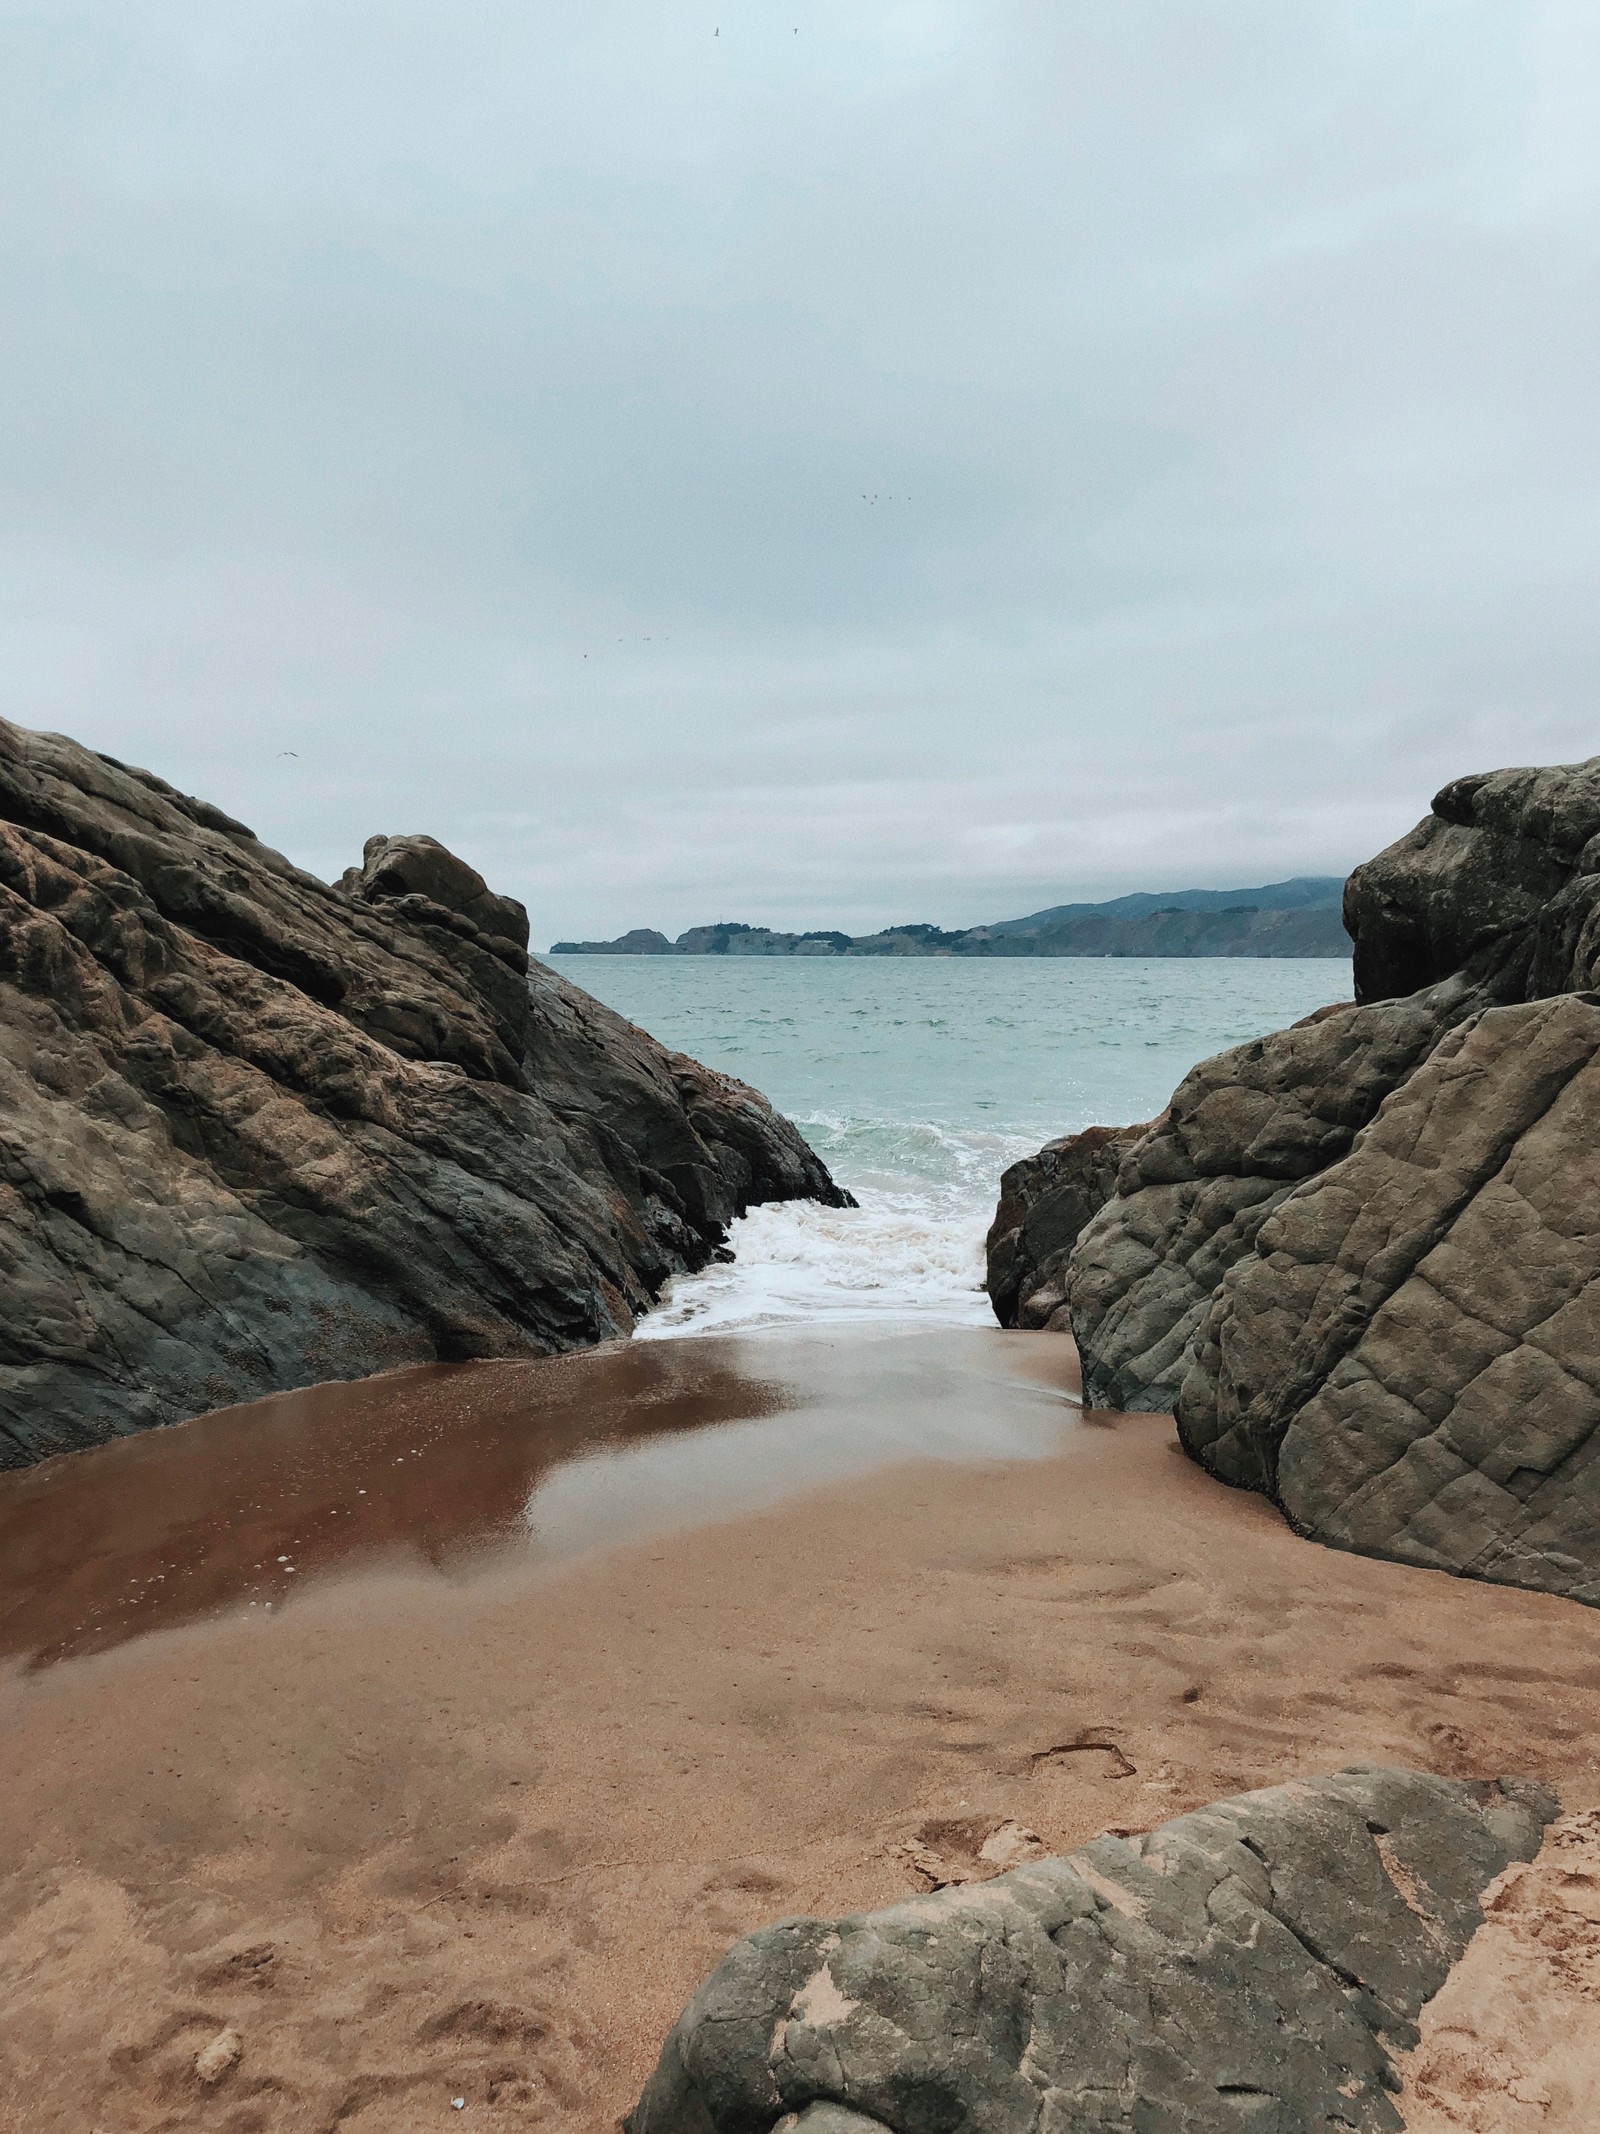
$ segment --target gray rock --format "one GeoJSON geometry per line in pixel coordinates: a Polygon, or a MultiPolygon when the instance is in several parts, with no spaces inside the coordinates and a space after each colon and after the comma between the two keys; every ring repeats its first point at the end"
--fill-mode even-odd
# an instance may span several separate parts
{"type": "Polygon", "coordinates": [[[221,812],[65,739],[0,724],[0,1467],[20,1463],[264,1393],[422,1359],[549,1353],[626,1332],[672,1274],[705,1264],[745,1206],[782,1197],[843,1201],[820,1162],[757,1093],[667,1050],[526,955],[527,915],[431,838],[374,839],[342,889],[309,877],[221,812]]]}
{"type": "Polygon", "coordinates": [[[1386,1103],[1346,1157],[1288,1195],[1261,1225],[1251,1251],[1226,1273],[1208,1310],[1176,1411],[1185,1448],[1225,1480],[1271,1493],[1303,1532],[1335,1545],[1600,1603],[1600,1000],[1568,996],[1486,1012],[1450,1035],[1386,1103]]]}
{"type": "Polygon", "coordinates": [[[1400,2128],[1392,2054],[1417,2042],[1415,2018],[1467,1947],[1487,1884],[1514,1860],[1532,1858],[1559,1805],[1545,1789],[1504,1779],[1476,1784],[1365,1766],[1236,1798],[1131,1839],[1102,1838],[1069,1857],[1035,1862],[995,1879],[835,1922],[788,1919],[739,1943],[690,2002],[626,2126],[628,2134],[763,2134],[780,2126],[813,2134],[1062,2134],[1091,2129],[1139,2134],[1389,2134],[1400,2128]]]}

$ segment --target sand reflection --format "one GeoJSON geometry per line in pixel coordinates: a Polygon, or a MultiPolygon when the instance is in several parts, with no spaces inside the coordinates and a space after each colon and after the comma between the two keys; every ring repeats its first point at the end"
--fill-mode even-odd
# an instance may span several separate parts
{"type": "Polygon", "coordinates": [[[553,1559],[758,1508],[848,1473],[917,1457],[1037,1457],[1059,1449],[1071,1347],[1028,1337],[919,1332],[837,1342],[808,1333],[623,1346],[545,1361],[425,1366],[273,1397],[0,1477],[0,1654],[43,1664],[226,1611],[271,1613],[314,1580],[400,1562],[460,1574],[518,1552],[553,1559]]]}

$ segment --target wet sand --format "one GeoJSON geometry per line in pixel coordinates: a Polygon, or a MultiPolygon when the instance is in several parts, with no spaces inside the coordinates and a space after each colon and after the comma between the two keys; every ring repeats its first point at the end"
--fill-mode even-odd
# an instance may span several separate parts
{"type": "Polygon", "coordinates": [[[928,1453],[951,1459],[1042,1456],[1059,1450],[1080,1383],[1071,1344],[1012,1334],[932,1328],[912,1338],[860,1330],[617,1345],[546,1361],[420,1366],[275,1396],[0,1477],[0,1654],[41,1665],[230,1610],[270,1612],[320,1578],[386,1565],[466,1575],[513,1563],[553,1563],[586,1551],[754,1509],[822,1481],[928,1453]]]}
{"type": "MultiPolygon", "coordinates": [[[[11,1660],[0,1695],[0,2125],[61,2133],[471,2127],[608,2128],[632,2100],[686,1994],[737,1934],[787,1911],[840,1913],[927,1886],[915,1863],[1006,1817],[1062,1850],[1107,1827],[1138,1828],[1226,1793],[1371,1756],[1467,1776],[1514,1770],[1554,1782],[1572,1812],[1600,1805],[1600,1612],[1324,1551],[1295,1539],[1266,1505],[1213,1484],[1180,1456],[1166,1419],[1081,1417],[1066,1403],[1071,1348],[1048,1337],[842,1331],[775,1342],[662,1344],[545,1367],[477,1367],[377,1381],[300,1425],[299,1468],[236,1414],[201,1426],[225,1447],[185,1480],[182,1446],[132,1444],[3,1482],[0,1533],[40,1536],[28,1574],[0,1573],[11,1660]],[[110,1548],[135,1586],[184,1588],[118,1614],[116,1582],[76,1567],[110,1548]],[[516,1426],[480,1374],[503,1368],[546,1374],[516,1426]],[[385,1507],[359,1532],[350,1496],[378,1488],[385,1507]],[[690,1433],[700,1379],[717,1428],[690,1433]],[[428,1410],[442,1444],[406,1433],[428,1410]]],[[[1429,2035],[1427,2127],[1496,2128],[1490,2059],[1429,2035]]],[[[1573,1956],[1562,2052],[1599,2008],[1573,1956]]],[[[1547,1906],[1532,1904],[1518,1946],[1533,1963],[1547,1906]]],[[[1557,2094],[1527,2125],[1565,2127],[1557,2094]]]]}

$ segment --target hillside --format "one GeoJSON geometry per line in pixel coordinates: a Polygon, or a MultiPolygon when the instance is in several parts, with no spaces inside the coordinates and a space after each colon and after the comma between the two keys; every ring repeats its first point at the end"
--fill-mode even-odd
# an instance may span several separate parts
{"type": "Polygon", "coordinates": [[[1253,889],[1139,892],[1101,903],[1064,904],[1016,919],[950,932],[929,924],[908,924],[861,937],[826,928],[790,934],[730,921],[695,927],[670,940],[655,929],[637,928],[611,941],[557,941],[549,953],[623,955],[1078,957],[1281,957],[1344,959],[1351,953],[1341,916],[1343,881],[1340,877],[1298,878],[1253,889]]]}

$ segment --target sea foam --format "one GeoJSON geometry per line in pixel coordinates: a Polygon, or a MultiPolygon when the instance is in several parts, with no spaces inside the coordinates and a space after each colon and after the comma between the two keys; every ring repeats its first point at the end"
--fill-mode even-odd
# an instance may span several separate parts
{"type": "Polygon", "coordinates": [[[748,1331],[816,1320],[915,1319],[953,1325],[994,1325],[983,1283],[983,1243],[1002,1168],[1034,1145],[1020,1137],[957,1131],[935,1124],[814,1114],[795,1121],[838,1178],[860,1201],[855,1209],[831,1209],[808,1202],[760,1205],[731,1226],[732,1262],[674,1281],[657,1309],[639,1324],[638,1338],[667,1338],[692,1333],[748,1331]]]}

